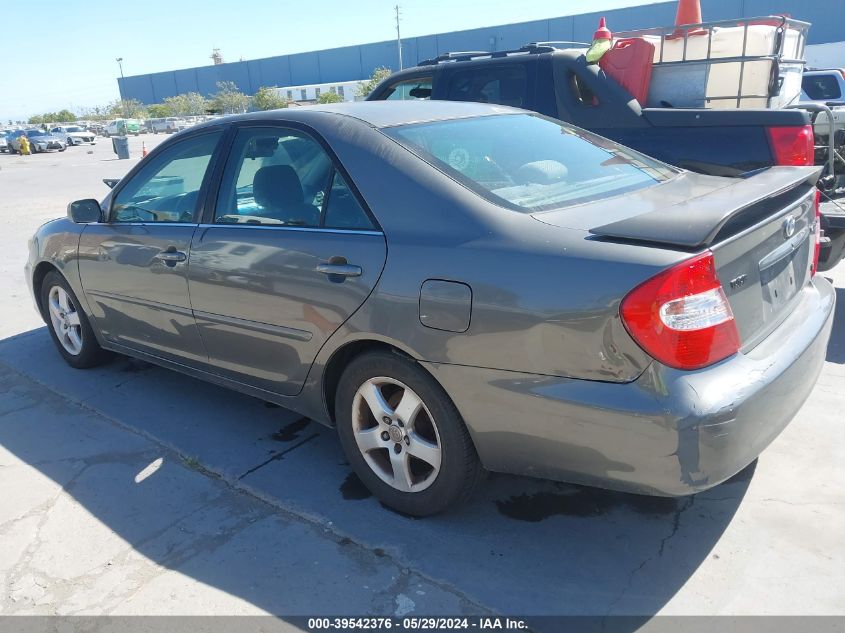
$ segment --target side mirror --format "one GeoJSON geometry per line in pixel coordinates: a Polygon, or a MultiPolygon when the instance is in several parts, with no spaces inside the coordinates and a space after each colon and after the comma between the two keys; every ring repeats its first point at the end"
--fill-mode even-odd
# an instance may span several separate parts
{"type": "Polygon", "coordinates": [[[102,218],[102,213],[99,202],[93,199],[85,199],[72,202],[68,205],[68,217],[75,223],[82,224],[99,222],[102,218]]]}

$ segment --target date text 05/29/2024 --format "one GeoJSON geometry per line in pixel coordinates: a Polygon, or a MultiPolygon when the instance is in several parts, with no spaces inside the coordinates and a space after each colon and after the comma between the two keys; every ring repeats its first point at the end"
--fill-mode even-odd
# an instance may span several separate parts
{"type": "Polygon", "coordinates": [[[345,617],[330,618],[324,617],[308,618],[307,627],[309,631],[330,630],[350,631],[355,630],[389,630],[394,629],[401,631],[487,630],[528,630],[528,625],[524,620],[516,618],[476,616],[472,617],[345,617]]]}

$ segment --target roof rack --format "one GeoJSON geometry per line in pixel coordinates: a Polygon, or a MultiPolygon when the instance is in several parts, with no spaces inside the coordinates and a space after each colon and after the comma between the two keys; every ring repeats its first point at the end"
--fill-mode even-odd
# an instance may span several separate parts
{"type": "Polygon", "coordinates": [[[558,40],[554,41],[531,42],[528,46],[545,47],[557,49],[566,48],[589,48],[591,44],[589,43],[574,41],[563,41],[558,40]]]}
{"type": "Polygon", "coordinates": [[[418,66],[436,65],[442,63],[450,62],[467,61],[478,58],[503,58],[515,55],[536,54],[551,52],[558,49],[568,47],[588,47],[589,44],[578,42],[564,42],[533,42],[521,47],[517,49],[497,51],[477,51],[451,52],[442,54],[435,58],[426,60],[419,62],[418,66]]]}

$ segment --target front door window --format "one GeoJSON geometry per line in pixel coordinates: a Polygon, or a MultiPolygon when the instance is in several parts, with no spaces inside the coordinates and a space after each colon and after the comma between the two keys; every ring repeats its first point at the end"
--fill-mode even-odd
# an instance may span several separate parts
{"type": "Polygon", "coordinates": [[[171,223],[175,222],[190,223],[194,221],[200,192],[208,166],[221,133],[217,131],[180,141],[152,159],[124,186],[117,193],[112,203],[110,222],[171,223]]]}

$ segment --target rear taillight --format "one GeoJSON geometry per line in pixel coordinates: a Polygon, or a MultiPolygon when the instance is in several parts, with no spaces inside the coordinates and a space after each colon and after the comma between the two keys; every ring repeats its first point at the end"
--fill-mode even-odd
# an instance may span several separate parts
{"type": "Polygon", "coordinates": [[[821,221],[820,206],[821,192],[817,189],[815,193],[814,233],[814,251],[811,272],[811,276],[813,276],[817,273],[821,247],[821,221]]]}
{"type": "Polygon", "coordinates": [[[811,166],[815,163],[814,146],[814,133],[811,125],[803,126],[781,127],[767,127],[771,148],[775,159],[775,165],[788,166],[811,166]]]}
{"type": "Polygon", "coordinates": [[[739,335],[731,308],[717,276],[712,252],[708,251],[662,272],[632,290],[622,301],[620,313],[627,330],[638,344],[651,356],[665,365],[684,370],[697,369],[717,362],[737,352],[740,347],[739,335]]]}

